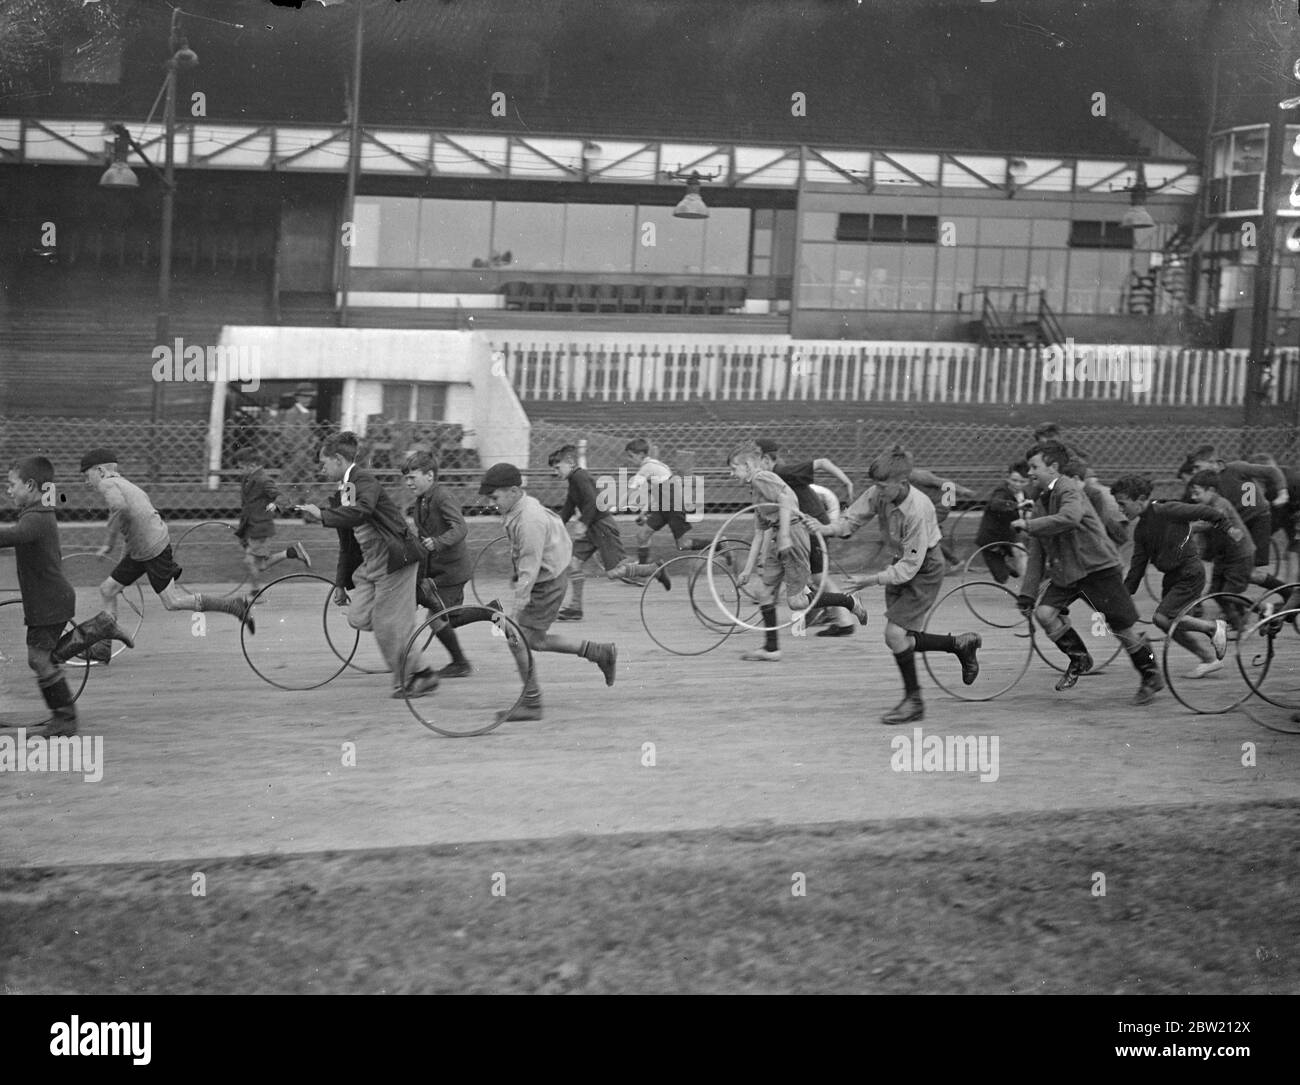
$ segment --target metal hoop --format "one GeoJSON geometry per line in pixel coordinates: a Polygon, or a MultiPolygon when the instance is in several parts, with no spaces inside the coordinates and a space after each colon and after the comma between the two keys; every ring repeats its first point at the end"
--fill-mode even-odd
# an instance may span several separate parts
{"type": "Polygon", "coordinates": [[[770,502],[752,504],[731,515],[717,530],[707,552],[709,560],[705,567],[710,593],[719,611],[738,627],[751,631],[764,632],[779,631],[790,627],[817,604],[823,593],[827,582],[829,563],[829,556],[825,541],[819,532],[810,531],[810,535],[815,535],[823,552],[823,565],[820,581],[808,607],[788,621],[772,626],[750,624],[726,609],[718,593],[713,574],[713,564],[719,543],[727,527],[739,517],[760,510],[780,507],[770,502]]]}
{"type": "MultiPolygon", "coordinates": [[[[360,631],[354,629],[354,644],[347,658],[344,660],[333,644],[326,629],[327,642],[336,658],[342,659],[338,669],[327,678],[309,685],[287,685],[273,679],[262,673],[249,655],[247,639],[248,633],[246,624],[241,623],[240,632],[241,649],[246,660],[257,675],[276,688],[292,692],[298,692],[316,689],[326,685],[346,669],[359,644],[360,631]]],[[[268,590],[277,585],[292,580],[313,580],[327,585],[329,593],[327,597],[325,614],[328,614],[328,605],[335,589],[333,582],[327,578],[313,573],[300,572],[286,575],[270,582],[263,586],[251,597],[250,606],[255,605],[268,590]]],[[[321,624],[325,624],[323,616],[321,624]]]]}

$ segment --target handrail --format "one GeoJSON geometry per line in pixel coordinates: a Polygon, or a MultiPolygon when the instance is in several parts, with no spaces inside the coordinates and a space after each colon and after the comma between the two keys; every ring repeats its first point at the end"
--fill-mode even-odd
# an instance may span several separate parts
{"type": "Polygon", "coordinates": [[[1045,291],[1040,291],[1039,295],[1038,316],[1038,321],[1041,337],[1047,340],[1048,345],[1064,345],[1067,337],[1056,315],[1048,303],[1045,291]]]}

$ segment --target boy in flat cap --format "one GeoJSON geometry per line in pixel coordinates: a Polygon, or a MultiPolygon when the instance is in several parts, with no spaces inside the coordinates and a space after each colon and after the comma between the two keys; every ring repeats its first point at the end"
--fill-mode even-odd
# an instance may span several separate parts
{"type": "MultiPolygon", "coordinates": [[[[522,475],[515,465],[500,462],[488,469],[478,492],[491,498],[502,514],[502,523],[511,544],[514,594],[509,615],[523,631],[533,651],[577,655],[598,665],[608,686],[614,685],[617,653],[616,644],[563,638],[547,632],[557,617],[566,594],[573,551],[571,539],[560,518],[523,490],[522,475]]],[[[542,719],[541,694],[535,668],[529,668],[521,646],[510,644],[525,685],[524,700],[514,709],[497,713],[500,721],[542,719]]]]}

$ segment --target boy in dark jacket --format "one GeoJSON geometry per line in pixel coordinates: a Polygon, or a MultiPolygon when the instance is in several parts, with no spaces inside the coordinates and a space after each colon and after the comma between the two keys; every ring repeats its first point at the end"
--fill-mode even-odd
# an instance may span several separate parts
{"type": "MultiPolygon", "coordinates": [[[[1202,470],[1192,476],[1189,485],[1191,501],[1201,511],[1200,519],[1212,525],[1204,534],[1204,559],[1212,563],[1210,592],[1242,594],[1253,580],[1257,570],[1252,567],[1256,556],[1256,542],[1233,505],[1220,491],[1223,481],[1217,472],[1202,470]]],[[[1224,606],[1225,619],[1238,631],[1244,628],[1246,612],[1241,606],[1224,606]]]]}
{"type": "Polygon", "coordinates": [[[1142,679],[1133,703],[1150,704],[1165,686],[1146,638],[1134,629],[1139,617],[1129,594],[1125,591],[1117,549],[1105,531],[1098,514],[1083,492],[1083,483],[1062,473],[1070,461],[1070,452],[1058,443],[1046,443],[1032,448],[1026,458],[1038,492],[1032,515],[1013,521],[1011,527],[1025,530],[1030,538],[1028,570],[1022,584],[1020,602],[1026,613],[1032,610],[1045,634],[1067,655],[1070,663],[1055,688],[1060,691],[1074,687],[1079,677],[1092,669],[1093,661],[1085,643],[1066,617],[1068,605],[1082,597],[1103,616],[1111,631],[1123,645],[1142,679]],[[1044,573],[1052,581],[1035,608],[1035,596],[1044,573]]]}
{"type": "MultiPolygon", "coordinates": [[[[449,491],[438,483],[439,462],[431,452],[419,451],[409,455],[402,466],[406,487],[417,496],[412,512],[416,532],[427,554],[417,593],[419,603],[434,611],[463,605],[465,584],[469,581],[472,563],[466,544],[468,530],[461,507],[449,491]]],[[[467,612],[460,612],[437,632],[437,637],[450,654],[451,663],[437,672],[439,679],[467,677],[472,674],[472,667],[464,655],[455,631],[456,625],[467,624],[467,612]]]]}
{"type": "Polygon", "coordinates": [[[325,478],[338,484],[326,510],[312,504],[297,507],[307,520],[337,529],[340,544],[334,596],[335,604],[348,607],[348,622],[353,628],[372,632],[396,682],[393,698],[424,696],[436,689],[440,681],[419,649],[403,661],[403,654],[414,633],[416,620],[416,582],[425,554],[400,511],[373,474],[356,463],[359,442],[356,434],[344,431],[326,439],[318,454],[325,478]]]}
{"type": "Polygon", "coordinates": [[[983,512],[975,540],[975,548],[990,547],[982,552],[983,559],[995,581],[1000,584],[1024,574],[1024,553],[1016,548],[1021,534],[1010,526],[1020,515],[1021,503],[1029,504],[1029,499],[1024,495],[1030,479],[1028,464],[1022,460],[1010,465],[1006,480],[994,489],[983,512]]]}
{"type": "Polygon", "coordinates": [[[260,453],[249,446],[235,451],[232,460],[243,472],[241,487],[241,513],[235,532],[245,552],[244,560],[249,572],[249,582],[255,592],[263,582],[262,573],[284,560],[299,560],[311,569],[311,560],[301,543],[296,541],[284,551],[277,551],[271,542],[276,532],[274,518],[282,503],[282,494],[266,473],[260,453]]]}
{"type": "MultiPolygon", "coordinates": [[[[1133,556],[1124,584],[1131,596],[1138,590],[1149,563],[1164,574],[1160,601],[1152,621],[1167,634],[1176,616],[1204,593],[1205,571],[1191,529],[1197,521],[1223,522],[1226,518],[1221,510],[1175,501],[1152,501],[1152,480],[1139,476],[1123,476],[1111,489],[1125,515],[1133,522],[1133,556]]],[[[1200,678],[1221,669],[1227,642],[1225,621],[1200,619],[1187,614],[1179,623],[1173,640],[1200,660],[1187,677],[1200,678]]]]}
{"type": "Polygon", "coordinates": [[[589,471],[579,466],[576,446],[566,445],[551,454],[547,461],[558,476],[568,482],[566,499],[559,515],[564,524],[577,512],[582,524],[582,532],[573,542],[573,552],[569,581],[571,600],[558,614],[559,621],[578,621],[583,619],[583,596],[586,562],[598,553],[608,579],[656,576],[666,590],[671,590],[671,579],[662,569],[663,563],[632,563],[626,558],[617,523],[603,502],[589,471]]]}
{"type": "Polygon", "coordinates": [[[62,630],[75,613],[75,591],[63,575],[55,507],[52,464],[45,457],[27,457],[8,472],[8,495],[20,512],[15,525],[0,525],[0,547],[14,547],[27,634],[28,664],[35,673],[41,694],[53,715],[30,732],[50,736],[71,736],[77,733],[77,712],[61,664],[100,641],[116,639],[133,648],[133,641],[106,610],[65,634],[62,630]]]}

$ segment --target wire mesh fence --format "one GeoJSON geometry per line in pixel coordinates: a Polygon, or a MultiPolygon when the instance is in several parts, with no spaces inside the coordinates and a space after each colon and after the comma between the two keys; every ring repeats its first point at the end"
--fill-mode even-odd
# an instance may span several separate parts
{"type": "MultiPolygon", "coordinates": [[[[643,437],[679,472],[709,479],[708,506],[742,500],[743,488],[728,482],[727,456],[732,449],[762,436],[779,441],[786,461],[828,458],[857,478],[876,455],[896,442],[909,448],[918,464],[985,494],[1005,473],[1008,464],[1022,457],[1033,440],[1026,428],[1002,423],[938,422],[918,419],[786,420],[769,423],[643,419],[633,428],[616,418],[602,419],[597,409],[589,422],[551,422],[541,419],[532,422],[530,482],[543,500],[553,504],[563,499],[563,487],[546,468],[548,453],[565,444],[586,441],[588,465],[595,471],[614,472],[627,465],[623,451],[629,438],[643,437]]],[[[283,435],[268,426],[228,426],[222,435],[221,468],[215,475],[209,469],[208,424],[201,422],[150,422],[64,418],[0,418],[0,455],[7,466],[36,453],[53,461],[63,512],[75,516],[103,515],[102,499],[80,481],[79,461],[88,448],[108,447],[118,452],[122,474],[147,486],[157,506],[173,516],[227,516],[239,506],[239,480],[230,458],[236,447],[258,447],[273,476],[304,489],[304,497],[319,498],[325,489],[314,468],[317,443],[335,427],[315,427],[301,446],[288,446],[283,435]]],[[[1293,426],[1273,426],[1249,431],[1236,427],[1143,425],[1070,427],[1064,434],[1107,482],[1126,472],[1150,475],[1168,491],[1188,450],[1211,442],[1225,460],[1268,451],[1284,464],[1300,460],[1300,438],[1293,426]]],[[[468,507],[483,507],[476,486],[482,467],[445,460],[444,477],[468,507]]],[[[379,440],[367,440],[361,454],[394,487],[403,450],[379,440]]]]}

